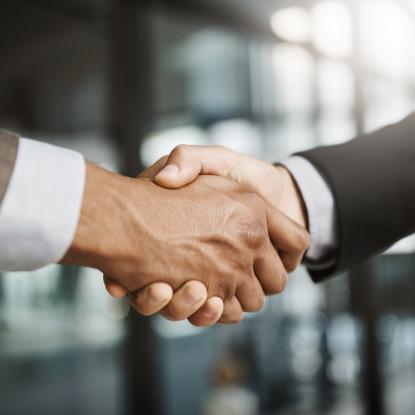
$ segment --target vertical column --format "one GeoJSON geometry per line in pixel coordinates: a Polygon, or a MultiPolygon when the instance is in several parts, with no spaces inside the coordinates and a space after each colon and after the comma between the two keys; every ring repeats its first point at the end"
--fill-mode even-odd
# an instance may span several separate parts
{"type": "MultiPolygon", "coordinates": [[[[376,325],[380,314],[378,292],[378,285],[376,281],[375,267],[374,260],[361,265],[351,273],[351,291],[352,309],[358,313],[362,319],[365,335],[363,354],[364,364],[362,384],[363,392],[363,399],[365,403],[365,414],[370,415],[385,415],[384,395],[384,390],[380,362],[381,355],[380,345],[376,337],[376,325]]],[[[365,120],[364,71],[363,52],[361,48],[361,41],[360,0],[354,0],[351,4],[351,10],[354,26],[353,34],[354,52],[353,61],[355,85],[355,110],[356,128],[358,136],[362,136],[365,132],[365,120]]]]}
{"type": "Polygon", "coordinates": [[[124,173],[134,177],[143,167],[140,157],[140,145],[151,127],[153,94],[152,87],[153,64],[152,43],[150,19],[150,4],[146,1],[122,0],[113,0],[113,6],[110,15],[111,20],[110,29],[110,115],[110,127],[112,136],[116,138],[119,145],[124,164],[124,173]]]}
{"type": "MultiPolygon", "coordinates": [[[[149,23],[149,12],[150,2],[126,0],[113,0],[112,9],[110,16],[109,49],[110,57],[110,122],[111,136],[117,140],[123,164],[123,173],[134,177],[143,167],[140,157],[140,147],[144,138],[151,127],[152,109],[152,75],[153,60],[151,42],[151,27],[149,23]]],[[[136,312],[131,312],[128,321],[128,331],[123,358],[125,373],[125,380],[124,389],[126,393],[126,405],[125,412],[130,415],[155,415],[159,413],[156,394],[155,340],[150,319],[139,316],[136,312]]]]}
{"type": "Polygon", "coordinates": [[[378,285],[376,279],[374,259],[361,265],[351,273],[351,289],[352,309],[361,317],[365,336],[363,347],[363,360],[362,395],[365,406],[365,413],[368,415],[383,415],[386,413],[384,403],[384,391],[382,373],[380,364],[381,354],[380,345],[376,336],[376,326],[380,314],[379,303],[379,294],[378,285]]]}

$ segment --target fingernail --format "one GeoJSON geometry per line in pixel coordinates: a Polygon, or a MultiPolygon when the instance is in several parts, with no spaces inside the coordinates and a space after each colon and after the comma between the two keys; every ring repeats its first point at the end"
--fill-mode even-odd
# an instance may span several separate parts
{"type": "Polygon", "coordinates": [[[182,297],[182,301],[185,306],[190,308],[193,307],[199,303],[202,299],[202,297],[196,293],[191,289],[187,288],[184,292],[182,297]]]}
{"type": "Polygon", "coordinates": [[[203,316],[207,318],[211,318],[216,317],[216,312],[212,310],[208,309],[206,310],[204,310],[201,312],[203,316]]]}
{"type": "Polygon", "coordinates": [[[164,302],[168,299],[168,294],[162,288],[158,287],[158,289],[153,288],[152,286],[148,292],[148,297],[147,297],[149,302],[154,305],[158,305],[164,302]]]}
{"type": "Polygon", "coordinates": [[[178,175],[179,171],[179,169],[177,165],[173,164],[169,164],[162,169],[157,176],[168,176],[173,177],[178,175]]]}
{"type": "Polygon", "coordinates": [[[161,296],[156,295],[155,293],[150,293],[148,297],[148,301],[153,305],[158,305],[160,304],[165,300],[159,297],[161,296]]]}

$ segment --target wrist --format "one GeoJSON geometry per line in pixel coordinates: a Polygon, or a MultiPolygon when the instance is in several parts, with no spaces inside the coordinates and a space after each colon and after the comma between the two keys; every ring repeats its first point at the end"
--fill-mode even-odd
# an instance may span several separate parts
{"type": "Polygon", "coordinates": [[[289,171],[282,165],[274,165],[257,160],[253,163],[251,159],[243,164],[251,166],[247,181],[255,177],[255,190],[260,194],[275,207],[283,212],[287,216],[308,230],[307,217],[307,210],[301,192],[289,171]]]}
{"type": "Polygon", "coordinates": [[[80,217],[74,238],[69,249],[61,261],[62,264],[69,264],[92,267],[103,270],[105,262],[112,257],[116,242],[114,237],[118,234],[117,230],[119,221],[125,203],[122,190],[123,184],[119,175],[109,172],[87,162],[86,171],[86,180],[80,217]]]}
{"type": "Polygon", "coordinates": [[[281,184],[280,189],[280,199],[278,208],[285,214],[305,228],[308,229],[308,224],[307,211],[305,203],[299,187],[290,173],[283,165],[278,165],[274,167],[279,177],[279,180],[281,184]]]}

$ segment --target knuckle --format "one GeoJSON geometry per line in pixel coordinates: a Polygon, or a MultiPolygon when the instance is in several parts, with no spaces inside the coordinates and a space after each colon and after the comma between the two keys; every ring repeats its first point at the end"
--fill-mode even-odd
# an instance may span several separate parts
{"type": "Polygon", "coordinates": [[[285,289],[287,285],[288,281],[288,275],[286,271],[282,271],[278,279],[277,294],[282,293],[285,289]]]}
{"type": "Polygon", "coordinates": [[[262,245],[265,239],[267,234],[265,228],[261,222],[257,220],[254,220],[251,224],[248,235],[247,234],[248,239],[254,246],[258,246],[262,245]]]}
{"type": "Polygon", "coordinates": [[[185,155],[188,154],[189,150],[190,150],[190,146],[185,144],[180,144],[173,149],[172,154],[173,155],[180,157],[185,155]]]}
{"type": "Polygon", "coordinates": [[[264,294],[262,293],[258,298],[256,306],[256,310],[254,311],[259,311],[264,307],[266,299],[264,294]]]}
{"type": "Polygon", "coordinates": [[[310,243],[310,236],[306,229],[300,227],[297,233],[297,241],[296,246],[298,250],[298,252],[302,254],[308,247],[310,243]]]}
{"type": "Polygon", "coordinates": [[[299,256],[298,258],[292,259],[293,258],[288,258],[284,260],[283,259],[283,264],[287,272],[290,273],[294,271],[300,263],[301,259],[299,256]]]}
{"type": "Polygon", "coordinates": [[[288,280],[288,275],[286,271],[285,270],[281,270],[278,274],[275,280],[275,283],[270,286],[267,292],[268,295],[276,295],[282,293],[286,287],[288,280]]]}
{"type": "MultiPolygon", "coordinates": [[[[251,244],[256,245],[263,242],[268,235],[265,223],[262,216],[258,213],[258,209],[245,203],[241,200],[235,202],[232,198],[226,212],[227,225],[226,232],[232,240],[243,241],[250,246],[251,244]]],[[[256,198],[258,196],[252,195],[256,198]]]]}
{"type": "Polygon", "coordinates": [[[262,245],[265,239],[266,235],[266,231],[264,226],[261,221],[255,218],[249,218],[246,220],[240,221],[238,228],[238,237],[246,243],[249,247],[253,248],[257,248],[262,245]]]}
{"type": "Polygon", "coordinates": [[[255,297],[254,297],[247,308],[246,307],[245,311],[250,312],[257,312],[261,310],[264,307],[265,303],[265,296],[263,295],[259,295],[255,297]]]}

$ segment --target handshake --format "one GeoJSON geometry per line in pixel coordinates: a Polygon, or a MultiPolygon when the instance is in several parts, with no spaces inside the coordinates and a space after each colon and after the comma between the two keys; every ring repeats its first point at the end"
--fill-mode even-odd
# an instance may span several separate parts
{"type": "Polygon", "coordinates": [[[192,324],[199,326],[209,326],[216,323],[236,323],[242,320],[244,312],[257,312],[264,304],[265,296],[280,293],[287,283],[287,274],[295,269],[301,261],[309,241],[302,198],[291,176],[283,166],[276,166],[218,147],[178,146],[168,157],[164,157],[135,179],[117,175],[88,164],[84,198],[79,222],[75,237],[62,262],[97,268],[102,271],[107,291],[115,297],[129,296],[132,306],[143,315],[161,314],[171,320],[189,319],[192,324]]]}

